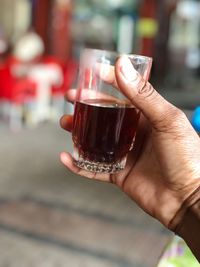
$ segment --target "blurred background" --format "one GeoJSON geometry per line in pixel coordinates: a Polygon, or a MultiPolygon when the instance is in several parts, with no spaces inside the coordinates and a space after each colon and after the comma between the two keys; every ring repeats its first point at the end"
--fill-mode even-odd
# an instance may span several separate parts
{"type": "Polygon", "coordinates": [[[41,0],[0,0],[0,153],[0,267],[48,266],[98,267],[109,266],[130,267],[155,267],[163,250],[171,235],[168,231],[139,209],[135,204],[112,185],[88,181],[70,173],[59,163],[59,152],[72,149],[71,136],[59,128],[59,119],[63,113],[73,113],[73,105],[64,101],[64,93],[71,87],[75,86],[80,52],[84,47],[115,50],[121,53],[135,53],[153,57],[151,81],[160,93],[177,106],[184,110],[190,119],[196,107],[200,106],[200,0],[195,0],[41,0]]]}

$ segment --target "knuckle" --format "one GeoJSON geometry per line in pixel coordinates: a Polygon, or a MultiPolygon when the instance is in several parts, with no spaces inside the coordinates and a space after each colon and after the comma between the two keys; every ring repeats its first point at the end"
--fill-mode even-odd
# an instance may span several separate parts
{"type": "Polygon", "coordinates": [[[178,125],[179,125],[180,122],[182,125],[182,123],[186,118],[186,116],[183,111],[182,111],[174,106],[171,106],[168,111],[167,114],[167,119],[168,123],[170,123],[175,126],[178,125]]]}
{"type": "Polygon", "coordinates": [[[139,88],[138,92],[139,94],[143,94],[147,95],[153,91],[154,91],[154,89],[151,85],[150,83],[146,82],[143,80],[142,79],[140,84],[141,86],[139,88]]]}
{"type": "Polygon", "coordinates": [[[142,94],[143,91],[146,86],[146,82],[142,77],[138,75],[136,81],[135,82],[135,86],[139,94],[140,92],[142,94]]]}
{"type": "Polygon", "coordinates": [[[134,99],[130,99],[134,101],[135,98],[141,99],[143,101],[144,99],[148,99],[148,101],[154,100],[158,94],[156,90],[154,88],[150,83],[145,81],[140,75],[135,82],[131,84],[131,87],[137,92],[131,97],[134,99]]]}
{"type": "Polygon", "coordinates": [[[148,82],[147,82],[143,79],[142,79],[139,84],[138,87],[138,95],[142,96],[144,98],[152,98],[156,97],[157,93],[153,86],[148,82]]]}
{"type": "Polygon", "coordinates": [[[182,135],[182,132],[185,124],[186,118],[186,116],[183,111],[182,111],[174,106],[171,105],[165,113],[155,122],[154,123],[156,130],[164,132],[169,132],[167,133],[173,134],[177,136],[182,135]]]}

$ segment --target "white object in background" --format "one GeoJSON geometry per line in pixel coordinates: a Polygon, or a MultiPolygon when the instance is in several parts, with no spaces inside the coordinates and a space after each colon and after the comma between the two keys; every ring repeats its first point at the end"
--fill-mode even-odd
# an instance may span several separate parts
{"type": "Polygon", "coordinates": [[[23,123],[23,107],[22,105],[12,104],[9,107],[9,126],[11,130],[16,132],[17,131],[21,130],[23,123]]]}
{"type": "Polygon", "coordinates": [[[51,95],[52,97],[51,90],[52,86],[58,86],[62,84],[63,80],[63,76],[62,69],[56,64],[38,64],[31,68],[31,69],[28,74],[28,77],[32,80],[36,82],[37,86],[36,100],[36,104],[34,112],[34,122],[37,123],[41,121],[47,120],[50,119],[51,115],[51,95]]]}
{"type": "Polygon", "coordinates": [[[74,113],[74,105],[69,102],[66,102],[65,106],[66,104],[66,106],[65,110],[66,114],[70,114],[73,115],[74,113]]]}
{"type": "Polygon", "coordinates": [[[122,6],[126,3],[123,3],[126,1],[122,0],[107,0],[106,3],[106,4],[112,8],[112,9],[117,8],[124,7],[122,6]]]}
{"type": "Polygon", "coordinates": [[[188,48],[187,55],[186,53],[186,58],[185,63],[186,61],[186,66],[189,68],[194,69],[198,68],[200,65],[200,51],[198,47],[193,47],[195,48],[191,47],[193,48],[188,48]]]}
{"type": "Polygon", "coordinates": [[[179,16],[189,20],[194,20],[200,18],[200,3],[198,1],[190,0],[185,0],[183,1],[179,1],[177,7],[177,13],[179,16]]]}
{"type": "Polygon", "coordinates": [[[199,67],[200,63],[200,53],[199,48],[200,42],[199,44],[200,20],[200,2],[199,2],[192,0],[185,0],[179,2],[177,8],[177,13],[181,18],[186,20],[185,24],[184,25],[185,30],[184,39],[185,37],[184,43],[183,41],[185,47],[187,48],[186,55],[185,63],[188,68],[195,69],[199,67]]]}
{"type": "Polygon", "coordinates": [[[38,57],[39,57],[43,54],[44,50],[44,45],[42,40],[40,36],[34,32],[28,32],[16,42],[14,47],[13,54],[15,57],[23,62],[28,62],[33,60],[38,57]]]}
{"type": "Polygon", "coordinates": [[[119,53],[123,53],[128,54],[132,53],[133,47],[133,42],[135,25],[134,20],[131,16],[125,15],[126,16],[122,16],[119,21],[118,38],[117,49],[119,53]]]}
{"type": "MultiPolygon", "coordinates": [[[[15,43],[18,38],[24,33],[25,33],[31,24],[32,16],[32,5],[31,1],[23,0],[19,0],[15,1],[10,1],[10,5],[12,5],[13,13],[12,26],[13,24],[12,37],[12,42],[15,43]]],[[[7,3],[8,0],[6,0],[7,3]]],[[[8,12],[7,10],[6,14],[8,12]]]]}

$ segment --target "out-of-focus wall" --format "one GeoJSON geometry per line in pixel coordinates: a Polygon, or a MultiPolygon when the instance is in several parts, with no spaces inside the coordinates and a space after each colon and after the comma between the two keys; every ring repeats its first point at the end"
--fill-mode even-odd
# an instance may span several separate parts
{"type": "Polygon", "coordinates": [[[30,25],[31,21],[31,2],[28,0],[19,0],[15,1],[11,0],[0,0],[0,28],[5,32],[9,39],[13,42],[27,30],[30,25]]]}

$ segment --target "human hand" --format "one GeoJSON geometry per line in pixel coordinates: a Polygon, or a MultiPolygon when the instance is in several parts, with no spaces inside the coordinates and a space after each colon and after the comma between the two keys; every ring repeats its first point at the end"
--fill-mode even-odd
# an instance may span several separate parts
{"type": "MultiPolygon", "coordinates": [[[[122,91],[122,92],[142,113],[136,138],[134,148],[129,154],[126,166],[124,170],[115,174],[109,174],[91,173],[79,168],[73,164],[73,160],[70,154],[65,152],[61,153],[61,160],[68,169],[77,174],[93,179],[111,182],[118,186],[142,207],[145,211],[168,227],[170,223],[180,208],[182,204],[200,185],[200,140],[190,123],[183,112],[164,99],[158,92],[135,71],[129,59],[123,56],[118,60],[114,69],[110,71],[105,80],[122,91]]],[[[71,132],[73,125],[73,117],[65,115],[61,119],[61,127],[71,132]]],[[[74,102],[76,92],[72,89],[67,92],[66,97],[69,101],[74,102]]]]}

